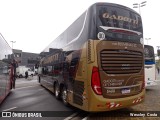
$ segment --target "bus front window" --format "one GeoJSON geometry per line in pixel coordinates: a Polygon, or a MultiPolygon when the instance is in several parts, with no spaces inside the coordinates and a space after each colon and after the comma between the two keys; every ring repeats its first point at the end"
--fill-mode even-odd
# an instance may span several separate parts
{"type": "Polygon", "coordinates": [[[105,40],[112,40],[121,41],[125,42],[125,41],[129,42],[140,43],[140,39],[143,37],[142,34],[142,24],[141,17],[137,14],[134,12],[130,10],[128,10],[124,8],[108,6],[106,7],[107,6],[103,6],[105,7],[99,6],[99,8],[97,12],[98,13],[97,18],[98,16],[97,23],[97,34],[100,32],[104,32],[105,34],[105,40]]]}

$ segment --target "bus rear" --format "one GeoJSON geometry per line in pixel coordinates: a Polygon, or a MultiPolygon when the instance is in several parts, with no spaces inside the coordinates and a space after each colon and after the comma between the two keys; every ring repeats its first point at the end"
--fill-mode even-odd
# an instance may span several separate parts
{"type": "Polygon", "coordinates": [[[88,81],[89,86],[88,87],[88,100],[89,98],[88,107],[88,111],[103,111],[112,110],[134,105],[141,103],[144,99],[145,89],[144,90],[145,85],[144,80],[144,59],[143,55],[144,51],[143,44],[143,34],[141,17],[137,13],[130,9],[123,6],[118,5],[114,4],[109,4],[97,3],[96,6],[96,35],[95,39],[90,39],[88,42],[87,62],[88,74],[88,81]]]}

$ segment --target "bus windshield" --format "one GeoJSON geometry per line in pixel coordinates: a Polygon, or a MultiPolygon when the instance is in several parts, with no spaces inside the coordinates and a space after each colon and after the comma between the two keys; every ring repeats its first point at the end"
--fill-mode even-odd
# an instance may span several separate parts
{"type": "Polygon", "coordinates": [[[153,62],[155,62],[154,52],[154,48],[153,47],[148,45],[144,45],[144,50],[145,60],[145,64],[149,63],[147,64],[149,64],[153,62]]]}
{"type": "Polygon", "coordinates": [[[142,28],[142,24],[141,17],[136,13],[128,8],[124,7],[116,7],[111,5],[109,6],[103,5],[99,5],[97,11],[97,26],[98,24],[97,29],[98,27],[97,33],[102,32],[104,32],[106,37],[106,40],[112,40],[125,41],[129,42],[140,43],[140,39],[142,38],[142,32],[143,32],[142,28]]]}

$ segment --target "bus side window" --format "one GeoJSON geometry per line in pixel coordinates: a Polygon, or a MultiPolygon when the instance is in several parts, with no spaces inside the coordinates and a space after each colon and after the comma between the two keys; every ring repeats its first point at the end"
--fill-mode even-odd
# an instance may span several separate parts
{"type": "Polygon", "coordinates": [[[42,74],[46,75],[48,73],[48,69],[45,67],[43,67],[42,70],[42,74]]]}
{"type": "Polygon", "coordinates": [[[44,74],[44,66],[42,69],[42,74],[44,74]]]}
{"type": "Polygon", "coordinates": [[[63,71],[68,71],[68,66],[69,68],[68,62],[64,62],[63,65],[63,71]]]}
{"type": "Polygon", "coordinates": [[[53,65],[52,68],[52,74],[55,78],[55,65],[53,65]]]}
{"type": "Polygon", "coordinates": [[[65,61],[63,64],[63,76],[64,80],[68,80],[69,74],[69,63],[65,61]]]}
{"type": "Polygon", "coordinates": [[[77,66],[78,62],[78,58],[73,58],[75,59],[72,59],[70,66],[69,75],[69,79],[73,82],[75,78],[77,66]]]}
{"type": "Polygon", "coordinates": [[[47,74],[51,76],[52,76],[53,72],[52,74],[52,66],[47,66],[48,73],[47,74]]]}
{"type": "Polygon", "coordinates": [[[59,65],[57,64],[56,63],[53,67],[53,76],[56,77],[59,75],[59,65]]]}
{"type": "Polygon", "coordinates": [[[38,75],[39,74],[40,74],[44,73],[42,71],[43,68],[39,66],[37,70],[38,75]]]}

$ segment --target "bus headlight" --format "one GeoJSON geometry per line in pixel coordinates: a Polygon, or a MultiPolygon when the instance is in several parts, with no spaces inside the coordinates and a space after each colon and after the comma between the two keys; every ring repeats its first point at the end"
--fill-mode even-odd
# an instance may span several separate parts
{"type": "Polygon", "coordinates": [[[97,35],[97,36],[99,40],[104,40],[105,38],[105,33],[101,32],[100,31],[97,35]]]}

